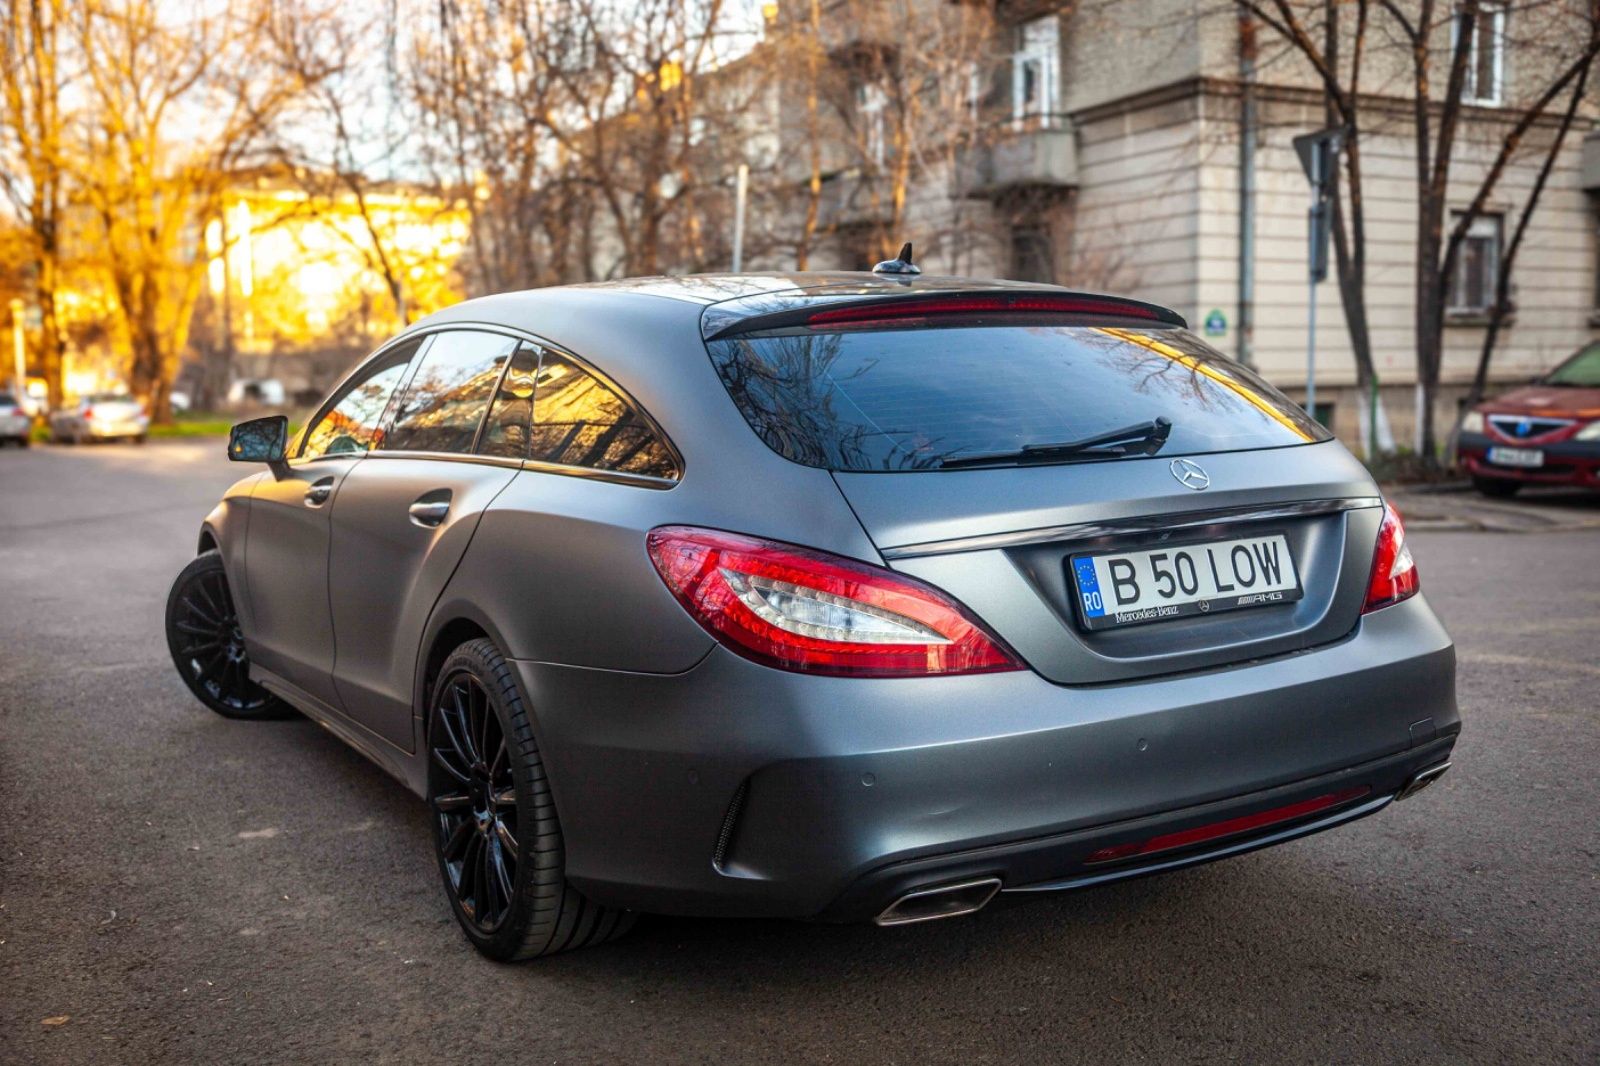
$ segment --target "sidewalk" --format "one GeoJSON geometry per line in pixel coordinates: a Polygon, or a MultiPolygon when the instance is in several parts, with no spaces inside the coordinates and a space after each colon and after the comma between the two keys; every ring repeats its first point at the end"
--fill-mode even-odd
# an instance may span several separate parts
{"type": "Polygon", "coordinates": [[[1397,506],[1409,530],[1461,530],[1524,533],[1557,532],[1600,528],[1600,493],[1562,488],[1527,488],[1511,499],[1491,499],[1471,489],[1465,482],[1422,486],[1384,485],[1385,495],[1397,506]]]}

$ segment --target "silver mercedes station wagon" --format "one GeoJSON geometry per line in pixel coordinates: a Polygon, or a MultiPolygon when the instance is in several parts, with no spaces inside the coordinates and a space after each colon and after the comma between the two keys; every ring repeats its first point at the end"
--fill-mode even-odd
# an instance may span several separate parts
{"type": "Polygon", "coordinates": [[[166,623],[175,666],[200,701],[226,717],[258,720],[297,710],[325,726],[425,798],[446,896],[467,937],[488,957],[511,961],[609,940],[646,912],[909,923],[973,913],[995,898],[1091,886],[1235,855],[1354,821],[1414,793],[1445,771],[1458,731],[1452,643],[1424,599],[1399,517],[1362,466],[1294,403],[1190,333],[1176,313],[1145,303],[1042,286],[917,276],[892,261],[877,272],[660,278],[504,294],[466,302],[417,323],[360,363],[291,439],[282,417],[241,423],[229,439],[229,458],[265,464],[225,492],[169,598],[166,623]]]}

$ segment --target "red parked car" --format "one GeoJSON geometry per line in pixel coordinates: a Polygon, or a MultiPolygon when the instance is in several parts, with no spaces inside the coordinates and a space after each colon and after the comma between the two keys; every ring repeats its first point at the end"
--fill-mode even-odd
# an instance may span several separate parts
{"type": "Polygon", "coordinates": [[[1458,448],[1460,461],[1478,490],[1490,496],[1509,497],[1527,483],[1568,485],[1600,490],[1600,342],[1584,347],[1537,382],[1475,406],[1463,419],[1458,448]]]}

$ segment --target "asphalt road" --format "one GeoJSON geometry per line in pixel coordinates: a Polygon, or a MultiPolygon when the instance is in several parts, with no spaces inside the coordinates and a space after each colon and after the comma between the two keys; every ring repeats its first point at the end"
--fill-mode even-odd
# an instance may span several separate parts
{"type": "Polygon", "coordinates": [[[1459,641],[1464,734],[1453,771],[1434,790],[1355,825],[1247,857],[1138,882],[994,907],[971,919],[893,930],[754,921],[650,920],[617,945],[509,968],[480,960],[456,930],[437,883],[421,803],[307,720],[242,725],[211,715],[186,694],[165,653],[160,621],[169,580],[191,555],[200,519],[233,475],[216,441],[0,453],[0,1063],[401,1061],[634,1062],[1595,1062],[1600,1059],[1600,659],[1600,532],[1421,532],[1412,537],[1426,592],[1459,641]]]}

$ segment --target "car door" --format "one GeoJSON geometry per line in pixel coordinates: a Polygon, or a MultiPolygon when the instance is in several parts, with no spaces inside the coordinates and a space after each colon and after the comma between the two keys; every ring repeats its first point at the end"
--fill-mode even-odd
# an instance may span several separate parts
{"type": "Polygon", "coordinates": [[[428,616],[464,553],[484,509],[519,471],[526,451],[537,347],[516,337],[479,329],[438,332],[407,384],[382,443],[346,475],[334,503],[329,561],[330,599],[336,650],[334,680],[347,715],[402,750],[413,751],[413,698],[415,662],[428,616]]]}
{"type": "Polygon", "coordinates": [[[349,473],[381,436],[385,414],[409,366],[426,339],[408,339],[379,352],[335,391],[291,449],[292,459],[260,479],[250,499],[244,558],[249,609],[241,619],[252,664],[336,709],[340,706],[332,680],[335,648],[328,596],[329,523],[333,502],[349,473]]]}

